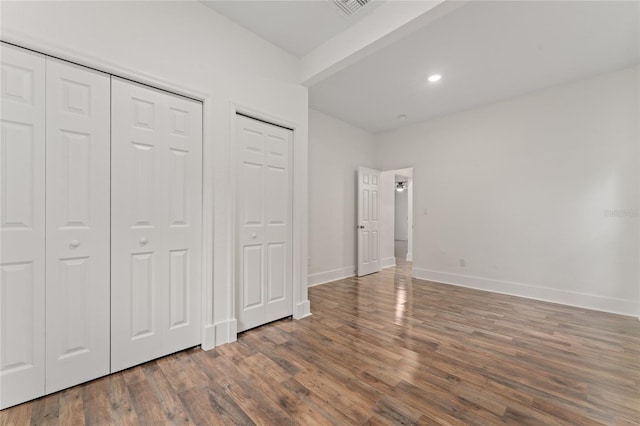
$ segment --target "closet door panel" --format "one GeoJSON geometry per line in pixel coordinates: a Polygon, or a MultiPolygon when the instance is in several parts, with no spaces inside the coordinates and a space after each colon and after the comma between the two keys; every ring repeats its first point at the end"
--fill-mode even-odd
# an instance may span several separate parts
{"type": "Polygon", "coordinates": [[[202,103],[167,94],[163,94],[167,114],[166,145],[168,188],[165,192],[166,212],[167,216],[164,226],[164,245],[167,252],[169,272],[168,313],[164,343],[164,353],[169,353],[200,344],[201,306],[201,255],[202,191],[202,103]]]}
{"type": "Polygon", "coordinates": [[[46,302],[47,334],[46,392],[52,392],[108,374],[110,353],[110,266],[109,262],[110,226],[110,162],[110,77],[106,74],[47,57],[47,156],[46,160],[47,194],[47,253],[46,302]]]}
{"type": "Polygon", "coordinates": [[[202,168],[202,107],[200,103],[113,77],[112,85],[112,372],[199,344],[201,329],[201,252],[202,168]]]}
{"type": "Polygon", "coordinates": [[[43,395],[45,388],[45,175],[45,62],[44,56],[1,43],[0,47],[1,71],[0,96],[1,100],[0,131],[0,409],[43,395]]]}
{"type": "Polygon", "coordinates": [[[238,226],[237,235],[238,241],[236,257],[237,258],[236,313],[238,324],[238,331],[243,331],[266,323],[265,272],[265,231],[264,213],[267,194],[265,190],[265,143],[267,128],[266,124],[237,115],[236,138],[238,154],[238,163],[237,196],[238,200],[237,213],[238,226]]]}
{"type": "Polygon", "coordinates": [[[266,167],[265,190],[268,195],[265,216],[267,253],[266,264],[266,315],[268,319],[278,319],[292,314],[292,197],[292,157],[291,153],[292,137],[292,131],[273,126],[269,126],[266,138],[266,167]]]}
{"type": "Polygon", "coordinates": [[[112,347],[111,371],[117,371],[162,356],[162,325],[165,321],[166,313],[161,304],[165,297],[168,268],[162,268],[168,263],[163,249],[162,235],[164,218],[167,175],[164,171],[166,161],[163,155],[165,148],[161,129],[165,121],[159,96],[156,92],[117,78],[112,78],[112,141],[111,145],[112,165],[112,285],[111,289],[112,347]]]}

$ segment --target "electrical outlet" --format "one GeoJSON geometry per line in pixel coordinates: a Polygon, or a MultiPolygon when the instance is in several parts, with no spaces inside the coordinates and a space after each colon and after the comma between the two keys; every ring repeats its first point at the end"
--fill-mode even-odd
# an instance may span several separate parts
{"type": "Polygon", "coordinates": [[[459,265],[460,267],[464,267],[466,266],[466,262],[465,259],[459,259],[459,265]]]}

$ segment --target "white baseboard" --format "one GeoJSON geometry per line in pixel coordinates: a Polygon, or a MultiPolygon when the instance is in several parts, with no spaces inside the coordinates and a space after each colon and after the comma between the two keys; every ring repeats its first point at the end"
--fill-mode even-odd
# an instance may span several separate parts
{"type": "Polygon", "coordinates": [[[310,310],[310,303],[309,299],[304,301],[296,304],[295,311],[293,314],[293,318],[296,319],[301,319],[312,315],[311,311],[310,310]]]}
{"type": "Polygon", "coordinates": [[[396,266],[396,258],[394,257],[388,257],[390,258],[381,259],[381,263],[380,265],[381,269],[396,266]]]}
{"type": "Polygon", "coordinates": [[[606,312],[631,316],[638,316],[638,304],[629,300],[556,289],[520,283],[490,279],[479,277],[424,269],[413,267],[413,276],[418,279],[453,285],[532,299],[606,312]]]}
{"type": "Polygon", "coordinates": [[[351,266],[349,267],[323,272],[308,275],[308,287],[310,287],[338,280],[345,278],[351,277],[355,275],[355,266],[351,266]]]}
{"type": "Polygon", "coordinates": [[[233,342],[237,340],[237,319],[231,319],[221,322],[217,323],[213,325],[215,337],[215,345],[213,346],[218,346],[227,343],[233,342]]]}
{"type": "Polygon", "coordinates": [[[204,328],[203,333],[201,348],[206,351],[212,349],[216,346],[215,339],[215,326],[209,325],[204,328]]]}

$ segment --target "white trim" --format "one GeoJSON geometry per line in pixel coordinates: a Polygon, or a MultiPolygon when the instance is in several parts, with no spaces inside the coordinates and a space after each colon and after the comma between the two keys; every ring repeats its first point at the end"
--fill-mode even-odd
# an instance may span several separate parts
{"type": "Polygon", "coordinates": [[[215,326],[211,325],[205,325],[203,331],[203,335],[201,347],[203,350],[207,351],[214,348],[216,345],[216,333],[215,326]]]}
{"type": "Polygon", "coordinates": [[[296,304],[293,317],[295,319],[300,319],[308,317],[312,315],[311,311],[310,310],[310,302],[311,301],[307,300],[296,304]]]}
{"type": "Polygon", "coordinates": [[[412,261],[413,259],[412,253],[410,252],[409,251],[406,255],[406,261],[412,261]]]}
{"type": "Polygon", "coordinates": [[[203,158],[202,183],[203,192],[202,197],[202,282],[202,339],[202,348],[207,351],[215,346],[215,333],[212,339],[210,330],[213,326],[214,314],[213,296],[215,283],[213,266],[214,258],[214,207],[215,203],[214,186],[214,170],[211,166],[214,162],[214,114],[213,97],[209,96],[203,102],[203,119],[202,154],[203,158]]]}
{"type": "MultiPolygon", "coordinates": [[[[308,167],[306,161],[303,165],[300,159],[306,159],[306,150],[302,150],[305,146],[295,141],[303,139],[299,137],[300,127],[298,123],[265,112],[257,108],[231,100],[229,108],[229,188],[236,188],[237,159],[236,154],[236,118],[238,113],[279,126],[291,129],[293,134],[292,141],[292,151],[293,209],[293,257],[292,262],[293,272],[292,317],[297,320],[310,315],[310,305],[306,292],[306,276],[303,277],[304,269],[300,271],[302,255],[306,258],[306,248],[307,242],[305,236],[307,208],[306,194],[308,189],[306,179],[308,167]]],[[[231,189],[227,205],[231,211],[229,215],[231,234],[229,239],[230,261],[229,269],[230,273],[230,312],[234,322],[236,320],[235,304],[236,262],[236,255],[237,225],[236,220],[237,202],[234,189],[231,189]]],[[[237,325],[233,330],[233,341],[237,340],[237,325]]]]}
{"type": "Polygon", "coordinates": [[[228,343],[233,342],[237,340],[237,323],[236,319],[231,319],[225,321],[214,324],[212,328],[214,329],[214,345],[217,346],[228,343]]]}
{"type": "MultiPolygon", "coordinates": [[[[636,316],[640,321],[640,251],[638,251],[637,256],[638,290],[638,296],[636,299],[638,304],[636,312],[636,316]]],[[[640,173],[638,176],[638,181],[636,182],[638,190],[637,196],[640,197],[640,173]]],[[[636,99],[640,99],[640,85],[638,85],[638,90],[636,94],[636,99]]],[[[638,156],[636,159],[640,165],[640,149],[636,152],[638,152],[638,156]]],[[[640,120],[637,123],[637,131],[640,132],[640,120]]],[[[637,237],[640,242],[640,227],[638,227],[638,232],[637,237]]],[[[640,141],[638,141],[638,145],[640,146],[640,141]]]]}
{"type": "Polygon", "coordinates": [[[383,269],[396,266],[396,258],[394,257],[391,257],[387,258],[381,259],[380,265],[381,269],[383,269]]]}
{"type": "Polygon", "coordinates": [[[173,93],[201,101],[203,105],[202,138],[203,184],[202,211],[202,293],[201,344],[203,349],[211,349],[212,338],[210,329],[213,322],[213,293],[214,289],[213,274],[213,201],[214,193],[213,170],[208,165],[213,163],[214,158],[213,153],[214,149],[213,140],[214,131],[213,116],[213,95],[206,89],[196,88],[171,81],[146,73],[134,70],[123,64],[106,61],[102,58],[86,55],[65,47],[34,38],[27,34],[4,30],[1,36],[0,41],[8,43],[46,55],[140,83],[173,93]]]}
{"type": "Polygon", "coordinates": [[[636,316],[638,311],[638,305],[633,301],[578,292],[562,290],[528,284],[500,280],[496,280],[473,276],[424,269],[413,267],[413,276],[418,279],[492,292],[571,306],[612,313],[632,316],[636,316]]]}
{"type": "Polygon", "coordinates": [[[312,274],[308,275],[308,287],[310,287],[346,278],[352,277],[356,275],[355,266],[348,266],[350,267],[343,268],[322,272],[312,274]]]}
{"type": "MultiPolygon", "coordinates": [[[[311,287],[343,279],[352,277],[356,275],[355,266],[348,267],[342,268],[311,274],[308,275],[308,287],[311,287]]],[[[396,257],[388,257],[390,258],[381,259],[381,269],[383,269],[396,266],[396,257]]]]}
{"type": "MultiPolygon", "coordinates": [[[[225,203],[227,210],[226,218],[229,222],[227,240],[228,246],[227,265],[229,278],[228,287],[228,313],[231,320],[237,321],[235,307],[236,301],[235,290],[236,278],[236,244],[237,240],[236,215],[237,210],[235,192],[236,194],[236,174],[237,168],[235,163],[237,159],[236,152],[236,117],[237,113],[235,105],[231,100],[229,107],[229,112],[228,145],[227,149],[228,159],[228,188],[225,203]]],[[[237,331],[235,338],[237,340],[237,331]]]]}

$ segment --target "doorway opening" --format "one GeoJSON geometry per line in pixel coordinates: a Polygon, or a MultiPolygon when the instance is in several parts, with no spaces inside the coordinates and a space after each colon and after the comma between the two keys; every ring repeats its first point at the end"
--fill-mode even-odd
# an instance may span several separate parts
{"type": "Polygon", "coordinates": [[[404,168],[385,171],[381,172],[381,244],[380,250],[383,268],[387,267],[405,265],[413,259],[413,195],[414,191],[413,168],[404,168]]]}
{"type": "Polygon", "coordinates": [[[401,260],[411,260],[407,258],[410,253],[408,249],[409,231],[409,176],[395,174],[394,209],[394,256],[396,259],[396,264],[401,260]]]}

